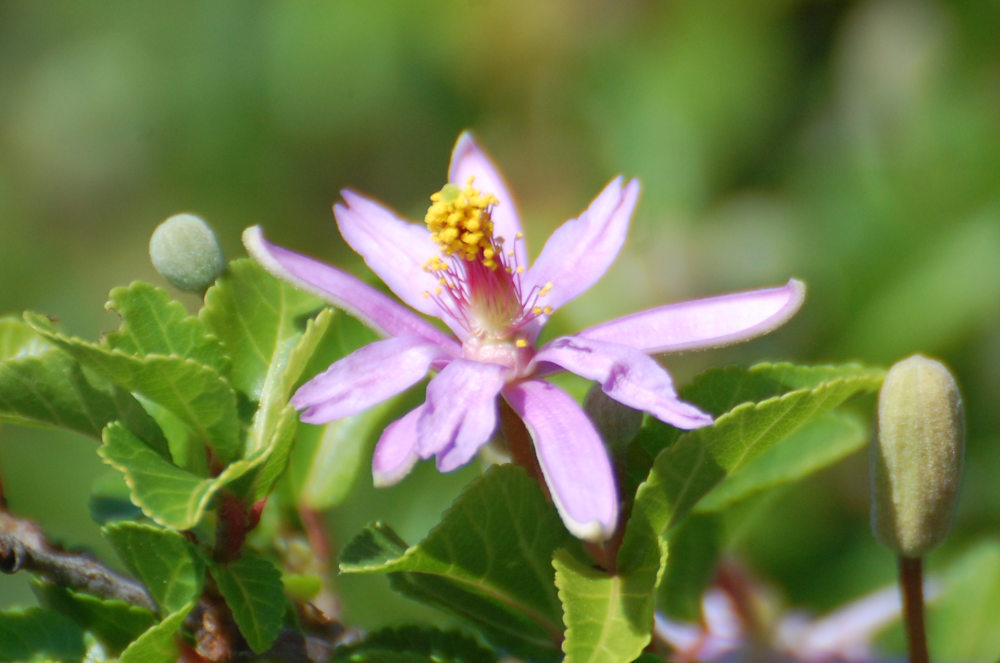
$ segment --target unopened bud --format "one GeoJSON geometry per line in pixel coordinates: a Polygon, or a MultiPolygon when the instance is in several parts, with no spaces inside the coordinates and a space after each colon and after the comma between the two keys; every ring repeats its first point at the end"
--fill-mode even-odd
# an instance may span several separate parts
{"type": "Polygon", "coordinates": [[[877,427],[871,451],[872,499],[872,525],[875,536],[883,544],[905,557],[919,558],[941,543],[951,527],[960,483],[964,449],[964,419],[961,399],[955,379],[942,363],[919,355],[914,355],[894,365],[887,374],[879,393],[877,427]]]}
{"type": "Polygon", "coordinates": [[[191,214],[177,214],[165,220],[154,231],[150,240],[149,251],[154,268],[172,285],[180,290],[188,292],[202,292],[210,286],[225,268],[223,255],[213,231],[204,220],[191,214]]]}

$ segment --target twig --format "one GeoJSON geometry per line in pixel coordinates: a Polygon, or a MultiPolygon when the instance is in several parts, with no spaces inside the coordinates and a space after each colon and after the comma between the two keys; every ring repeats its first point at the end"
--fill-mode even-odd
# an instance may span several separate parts
{"type": "Polygon", "coordinates": [[[5,511],[0,511],[0,571],[9,574],[24,570],[31,572],[54,584],[80,591],[106,599],[116,599],[154,611],[156,607],[146,589],[138,582],[112,570],[86,553],[65,551],[49,542],[39,527],[30,521],[16,517],[5,511]]]}

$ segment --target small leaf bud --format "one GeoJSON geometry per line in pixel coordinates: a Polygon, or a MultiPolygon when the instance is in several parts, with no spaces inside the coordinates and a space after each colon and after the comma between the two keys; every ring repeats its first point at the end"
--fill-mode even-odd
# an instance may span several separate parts
{"type": "Polygon", "coordinates": [[[960,483],[964,450],[964,418],[960,393],[952,375],[941,362],[919,355],[914,355],[890,367],[879,393],[876,431],[870,454],[872,490],[872,528],[877,539],[903,557],[919,558],[942,542],[951,527],[960,483]]]}
{"type": "Polygon", "coordinates": [[[154,231],[150,239],[149,252],[154,267],[160,275],[172,285],[180,290],[188,292],[204,292],[225,269],[225,261],[214,233],[207,223],[195,215],[185,213],[172,216],[160,224],[154,231]]]}

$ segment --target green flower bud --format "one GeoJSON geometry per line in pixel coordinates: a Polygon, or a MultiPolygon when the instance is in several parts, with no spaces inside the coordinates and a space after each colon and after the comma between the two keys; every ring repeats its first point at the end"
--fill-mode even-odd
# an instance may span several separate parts
{"type": "Polygon", "coordinates": [[[875,536],[883,544],[905,557],[919,558],[941,543],[951,527],[959,488],[964,452],[964,420],[961,398],[954,378],[943,363],[915,354],[891,367],[880,389],[876,432],[870,455],[872,483],[872,525],[875,536]]]}
{"type": "Polygon", "coordinates": [[[204,292],[226,268],[221,249],[212,230],[206,222],[197,216],[185,213],[172,216],[164,221],[155,229],[150,240],[149,252],[154,268],[172,285],[180,290],[188,292],[204,292]]]}

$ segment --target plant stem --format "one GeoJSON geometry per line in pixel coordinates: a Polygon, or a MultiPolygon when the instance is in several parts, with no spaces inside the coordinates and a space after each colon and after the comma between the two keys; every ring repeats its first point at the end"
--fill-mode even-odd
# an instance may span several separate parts
{"type": "Polygon", "coordinates": [[[911,558],[900,555],[898,559],[899,563],[899,577],[903,602],[904,619],[909,651],[910,663],[929,663],[924,617],[922,558],[911,558]]]}

